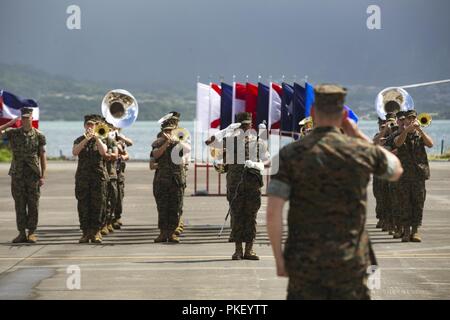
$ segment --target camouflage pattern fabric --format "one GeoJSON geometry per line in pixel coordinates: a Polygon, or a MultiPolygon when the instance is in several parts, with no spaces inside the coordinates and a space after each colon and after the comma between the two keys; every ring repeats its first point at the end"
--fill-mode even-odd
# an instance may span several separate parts
{"type": "MultiPolygon", "coordinates": [[[[426,151],[423,140],[417,132],[408,134],[404,144],[397,148],[397,155],[403,167],[404,171],[398,183],[398,197],[399,219],[404,226],[420,226],[422,223],[424,203],[426,198],[426,193],[425,182],[430,176],[430,170],[426,151]]],[[[401,132],[397,132],[388,138],[388,144],[394,145],[394,140],[401,132]]]]}
{"type": "Polygon", "coordinates": [[[20,128],[9,128],[4,131],[4,135],[9,141],[13,157],[9,173],[11,177],[11,190],[15,205],[17,227],[19,231],[24,231],[28,229],[32,231],[36,229],[38,221],[39,204],[40,192],[39,181],[41,173],[40,168],[40,153],[46,144],[46,138],[40,131],[34,128],[27,132],[20,128]]]}
{"type": "Polygon", "coordinates": [[[286,269],[289,276],[288,298],[341,299],[368,299],[366,268],[375,261],[370,261],[370,244],[368,234],[365,228],[367,197],[367,187],[371,174],[382,176],[386,173],[388,166],[386,157],[380,148],[360,139],[356,139],[342,134],[337,127],[318,127],[303,139],[285,146],[279,153],[279,171],[272,177],[268,190],[268,194],[284,198],[290,202],[288,214],[288,237],[284,252],[286,269]]]}
{"type": "Polygon", "coordinates": [[[264,161],[268,159],[268,154],[266,146],[262,141],[258,141],[255,135],[249,135],[244,140],[237,137],[230,137],[224,141],[225,146],[233,145],[233,152],[225,156],[225,161],[229,157],[233,156],[233,162],[227,164],[227,174],[226,178],[227,184],[227,197],[231,210],[231,230],[229,242],[253,242],[256,237],[256,223],[257,213],[261,205],[261,189],[263,185],[262,175],[258,171],[246,169],[244,164],[239,164],[237,154],[240,149],[237,143],[243,143],[245,160],[257,161],[262,160],[264,161]],[[227,143],[228,139],[234,139],[234,143],[227,143]]]}
{"type": "MultiPolygon", "coordinates": [[[[182,210],[183,202],[183,197],[185,185],[185,180],[184,167],[183,163],[177,164],[172,161],[171,157],[172,149],[178,147],[177,145],[170,145],[165,151],[161,157],[156,160],[158,164],[154,177],[153,184],[153,193],[156,201],[158,212],[158,228],[162,231],[172,234],[178,226],[179,222],[179,215],[182,210]]],[[[157,139],[152,145],[152,152],[155,148],[159,148],[165,142],[161,139],[157,139]]]]}
{"type": "MultiPolygon", "coordinates": [[[[78,156],[79,160],[75,177],[75,194],[78,201],[78,210],[80,225],[80,229],[84,230],[91,229],[98,230],[102,224],[102,215],[106,207],[107,185],[109,179],[105,164],[96,144],[95,139],[91,139],[80,152],[78,156]]],[[[81,136],[74,141],[74,145],[79,144],[85,137],[81,136]]]]}

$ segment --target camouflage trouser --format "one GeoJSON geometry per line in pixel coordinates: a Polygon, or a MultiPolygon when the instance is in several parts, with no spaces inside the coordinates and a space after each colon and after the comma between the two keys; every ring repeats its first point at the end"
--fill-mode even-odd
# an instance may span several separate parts
{"type": "Polygon", "coordinates": [[[106,203],[107,181],[91,176],[85,176],[81,177],[77,177],[75,185],[75,194],[78,201],[78,209],[80,225],[80,230],[94,229],[98,230],[102,224],[102,215],[105,209],[106,203]]]}
{"type": "Polygon", "coordinates": [[[261,191],[262,179],[261,177],[251,173],[245,173],[242,181],[240,185],[238,184],[241,180],[241,173],[237,174],[227,174],[227,199],[231,208],[231,231],[229,239],[229,242],[252,242],[256,237],[256,221],[257,213],[261,205],[261,191]],[[239,185],[239,189],[237,190],[238,185],[239,185]]]}
{"type": "Polygon", "coordinates": [[[390,182],[390,199],[392,215],[393,223],[397,225],[397,224],[401,224],[400,217],[401,219],[401,213],[399,199],[399,192],[401,192],[398,182],[390,182]]]}
{"type": "Polygon", "coordinates": [[[117,206],[118,194],[118,190],[117,179],[111,179],[108,183],[107,188],[107,192],[106,211],[105,209],[106,215],[104,221],[103,219],[103,224],[107,224],[111,223],[114,214],[117,206]]]}
{"type": "Polygon", "coordinates": [[[417,227],[422,225],[423,210],[426,196],[425,180],[421,179],[413,180],[403,180],[401,178],[398,184],[399,191],[398,196],[399,194],[398,200],[400,204],[401,214],[401,223],[405,226],[413,226],[417,227]]]}
{"type": "Polygon", "coordinates": [[[334,281],[327,282],[320,278],[307,278],[307,275],[289,274],[288,290],[287,299],[290,300],[370,300],[370,292],[367,286],[367,275],[356,275],[350,280],[342,281],[338,281],[339,275],[336,271],[334,281]]]}
{"type": "Polygon", "coordinates": [[[382,194],[383,196],[382,189],[382,180],[374,176],[373,179],[373,193],[376,200],[376,209],[375,207],[376,214],[376,218],[379,219],[383,219],[383,201],[382,194]]]}
{"type": "Polygon", "coordinates": [[[172,234],[178,226],[179,222],[179,213],[181,212],[183,203],[183,192],[184,184],[181,177],[175,176],[162,177],[156,174],[153,185],[153,191],[157,206],[158,212],[158,227],[161,231],[165,231],[172,234]]]}
{"type": "Polygon", "coordinates": [[[11,184],[11,190],[13,198],[15,202],[16,217],[17,229],[20,231],[24,231],[28,229],[32,231],[36,230],[38,222],[38,214],[40,193],[39,178],[33,171],[28,174],[24,174],[22,178],[12,177],[11,184]]]}
{"type": "Polygon", "coordinates": [[[117,181],[117,203],[115,208],[114,215],[115,219],[120,219],[123,211],[123,204],[124,194],[125,182],[123,177],[119,177],[117,181]]]}

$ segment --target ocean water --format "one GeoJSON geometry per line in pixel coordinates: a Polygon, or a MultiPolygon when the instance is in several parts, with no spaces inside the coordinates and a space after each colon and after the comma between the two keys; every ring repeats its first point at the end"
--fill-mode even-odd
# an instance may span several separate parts
{"type": "MultiPolygon", "coordinates": [[[[74,140],[84,133],[83,122],[53,121],[41,121],[39,129],[47,136],[47,152],[50,157],[57,157],[61,155],[71,158],[71,152],[74,140]]],[[[152,142],[159,131],[159,124],[155,121],[137,121],[130,127],[123,130],[124,134],[132,139],[134,143],[133,147],[128,148],[131,158],[135,160],[148,160],[152,142]]],[[[432,122],[431,126],[425,129],[428,134],[434,139],[434,148],[428,149],[428,153],[437,154],[441,153],[441,142],[444,141],[444,150],[450,149],[450,120],[436,120],[432,122]]],[[[376,121],[360,121],[359,126],[365,134],[372,138],[377,131],[377,125],[376,121]]],[[[180,122],[180,126],[185,127],[192,135],[194,132],[194,121],[180,122]]],[[[205,140],[208,134],[207,132],[198,133],[199,141],[205,140]]],[[[204,157],[205,152],[202,152],[200,145],[197,149],[197,157],[204,157]]],[[[290,139],[284,138],[281,144],[289,143],[290,139]]],[[[192,140],[193,149],[196,147],[193,138],[192,140]]]]}

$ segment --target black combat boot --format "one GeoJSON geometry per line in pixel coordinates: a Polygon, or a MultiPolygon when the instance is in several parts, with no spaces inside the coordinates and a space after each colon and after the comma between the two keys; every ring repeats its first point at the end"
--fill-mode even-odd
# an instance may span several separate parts
{"type": "Polygon", "coordinates": [[[232,256],[232,260],[239,260],[243,259],[243,253],[242,242],[236,242],[235,245],[235,251],[233,255],[232,256]]]}
{"type": "Polygon", "coordinates": [[[168,237],[167,236],[167,232],[166,232],[162,230],[161,229],[160,233],[157,238],[154,239],[155,244],[156,243],[167,242],[168,237]]]}
{"type": "Polygon", "coordinates": [[[12,243],[26,243],[28,240],[25,230],[20,230],[18,236],[12,240],[12,243]]]}
{"type": "Polygon", "coordinates": [[[82,231],[82,235],[80,239],[79,238],[79,243],[89,243],[89,235],[88,230],[84,229],[82,231]]]}
{"type": "Polygon", "coordinates": [[[409,242],[410,240],[411,234],[410,227],[409,225],[405,225],[404,227],[404,231],[402,239],[402,242],[409,242]]]}
{"type": "Polygon", "coordinates": [[[259,256],[257,256],[255,252],[252,250],[253,246],[253,242],[247,242],[245,248],[245,253],[243,257],[244,259],[251,260],[259,260],[259,256]]]}
{"type": "Polygon", "coordinates": [[[399,239],[403,237],[403,227],[401,225],[397,224],[396,227],[395,234],[394,232],[393,238],[395,239],[399,239]]]}

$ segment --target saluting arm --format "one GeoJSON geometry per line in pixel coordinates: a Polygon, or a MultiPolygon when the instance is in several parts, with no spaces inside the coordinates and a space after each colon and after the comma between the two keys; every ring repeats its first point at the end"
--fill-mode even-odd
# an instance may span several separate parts
{"type": "Polygon", "coordinates": [[[18,118],[14,118],[16,119],[13,119],[6,123],[0,126],[0,135],[4,133],[2,131],[10,127],[15,124],[18,118]]]}

